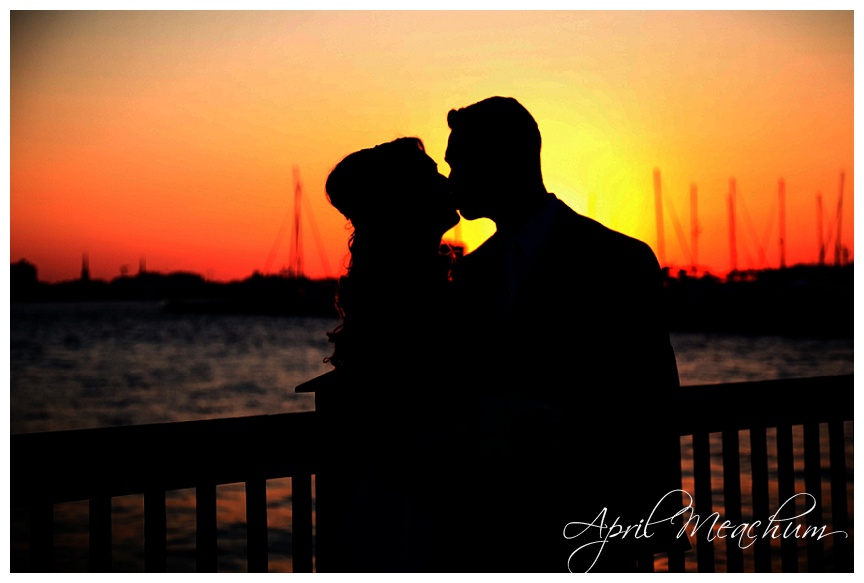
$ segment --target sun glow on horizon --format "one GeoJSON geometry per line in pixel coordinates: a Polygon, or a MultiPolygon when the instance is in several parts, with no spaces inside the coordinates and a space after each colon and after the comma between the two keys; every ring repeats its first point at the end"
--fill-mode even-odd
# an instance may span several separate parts
{"type": "MultiPolygon", "coordinates": [[[[543,138],[543,170],[547,188],[575,210],[656,247],[653,170],[661,170],[667,265],[689,266],[690,184],[698,188],[699,265],[719,274],[729,270],[728,180],[736,179],[739,269],[779,265],[778,180],[786,181],[787,264],[817,261],[816,194],[822,193],[826,236],[842,231],[842,242],[854,259],[853,12],[130,12],[12,12],[10,22],[10,261],[26,258],[37,266],[43,282],[78,278],[83,251],[88,253],[94,278],[111,279],[143,257],[152,271],[192,270],[214,280],[242,279],[263,268],[293,202],[293,166],[300,167],[305,207],[312,217],[303,216],[305,263],[310,276],[336,275],[347,253],[346,220],[328,204],[322,188],[329,170],[347,153],[401,136],[418,135],[446,175],[447,111],[497,94],[516,97],[537,119],[543,138]],[[840,171],[845,172],[841,224],[837,224],[840,171]]],[[[490,220],[463,221],[461,231],[470,252],[495,230],[490,220]]],[[[288,263],[290,237],[285,235],[271,269],[277,271],[288,263]]]]}

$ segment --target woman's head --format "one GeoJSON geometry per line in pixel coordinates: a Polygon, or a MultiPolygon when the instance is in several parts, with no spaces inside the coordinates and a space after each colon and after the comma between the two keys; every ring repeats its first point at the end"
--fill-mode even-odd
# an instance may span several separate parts
{"type": "Polygon", "coordinates": [[[391,233],[395,230],[404,230],[441,235],[458,222],[459,218],[447,184],[447,179],[438,172],[436,163],[426,154],[422,141],[418,138],[408,137],[399,139],[349,154],[334,168],[328,177],[325,189],[332,205],[350,220],[355,229],[363,230],[378,227],[391,233]]]}
{"type": "Polygon", "coordinates": [[[351,221],[354,230],[349,241],[350,257],[347,275],[341,278],[337,295],[337,307],[344,322],[329,336],[336,349],[329,361],[340,368],[352,359],[362,362],[369,351],[379,347],[374,338],[381,321],[382,301],[387,305],[383,311],[409,318],[414,302],[427,307],[433,303],[440,288],[435,284],[446,284],[452,264],[453,254],[440,253],[440,237],[460,220],[446,180],[438,171],[436,163],[427,154],[419,138],[401,138],[390,142],[355,152],[345,157],[330,173],[325,188],[331,204],[351,221]],[[394,285],[393,278],[397,278],[400,284],[394,285]]]}

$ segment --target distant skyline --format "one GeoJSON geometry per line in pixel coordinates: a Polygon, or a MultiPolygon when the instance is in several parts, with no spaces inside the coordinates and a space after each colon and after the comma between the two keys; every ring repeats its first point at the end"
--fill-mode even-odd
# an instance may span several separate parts
{"type": "MultiPolygon", "coordinates": [[[[818,260],[816,194],[823,194],[825,232],[835,235],[839,174],[845,171],[842,241],[854,259],[854,41],[852,12],[338,12],[12,12],[10,20],[10,261],[25,258],[38,267],[41,281],[76,280],[86,251],[92,278],[113,279],[124,265],[134,275],[143,256],[150,271],[192,271],[218,281],[241,279],[263,269],[293,202],[292,167],[299,167],[304,194],[324,247],[319,251],[308,215],[303,217],[305,264],[309,276],[324,277],[323,252],[333,277],[340,274],[348,248],[345,221],[327,202],[322,188],[329,170],[349,152],[406,135],[420,136],[446,176],[447,111],[495,94],[518,98],[537,119],[543,138],[543,166],[547,187],[577,211],[649,243],[657,252],[653,169],[662,171],[666,264],[689,266],[691,183],[697,185],[699,220],[698,263],[718,275],[730,268],[728,205],[729,179],[736,179],[738,268],[779,266],[778,180],[785,180],[787,265],[818,260]]],[[[461,231],[470,251],[494,231],[491,222],[462,222],[461,231]]],[[[284,237],[270,271],[288,266],[290,231],[284,237]]]]}

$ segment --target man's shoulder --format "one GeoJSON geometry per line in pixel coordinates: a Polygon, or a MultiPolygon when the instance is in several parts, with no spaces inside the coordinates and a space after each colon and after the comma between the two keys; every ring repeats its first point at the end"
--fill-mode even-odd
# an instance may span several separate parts
{"type": "Polygon", "coordinates": [[[562,251],[578,252],[580,254],[589,254],[601,261],[611,257],[618,261],[629,261],[656,265],[657,261],[652,248],[642,241],[614,230],[593,219],[579,214],[563,203],[553,228],[553,236],[557,248],[562,251]]]}

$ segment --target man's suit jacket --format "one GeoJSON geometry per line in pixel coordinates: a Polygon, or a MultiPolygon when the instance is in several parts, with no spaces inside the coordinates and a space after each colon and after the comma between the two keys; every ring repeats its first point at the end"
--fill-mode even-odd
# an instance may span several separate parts
{"type": "MultiPolygon", "coordinates": [[[[661,273],[655,256],[646,244],[611,230],[559,203],[559,208],[514,298],[502,298],[501,281],[506,281],[507,241],[495,237],[462,260],[456,279],[464,328],[462,352],[473,374],[466,383],[483,400],[495,403],[501,446],[499,468],[513,486],[506,500],[525,493],[535,499],[521,513],[520,529],[539,531],[521,536],[508,553],[532,554],[518,570],[566,570],[566,558],[590,533],[568,542],[562,532],[568,521],[593,521],[605,506],[609,523],[619,515],[623,524],[636,524],[648,515],[661,496],[677,486],[677,438],[669,431],[670,395],[678,383],[677,365],[665,324],[661,273]]],[[[619,570],[621,556],[632,556],[626,544],[604,549],[606,569],[619,570]]],[[[586,570],[575,559],[572,570],[586,570]]],[[[480,480],[488,490],[496,487],[480,480]]]]}

